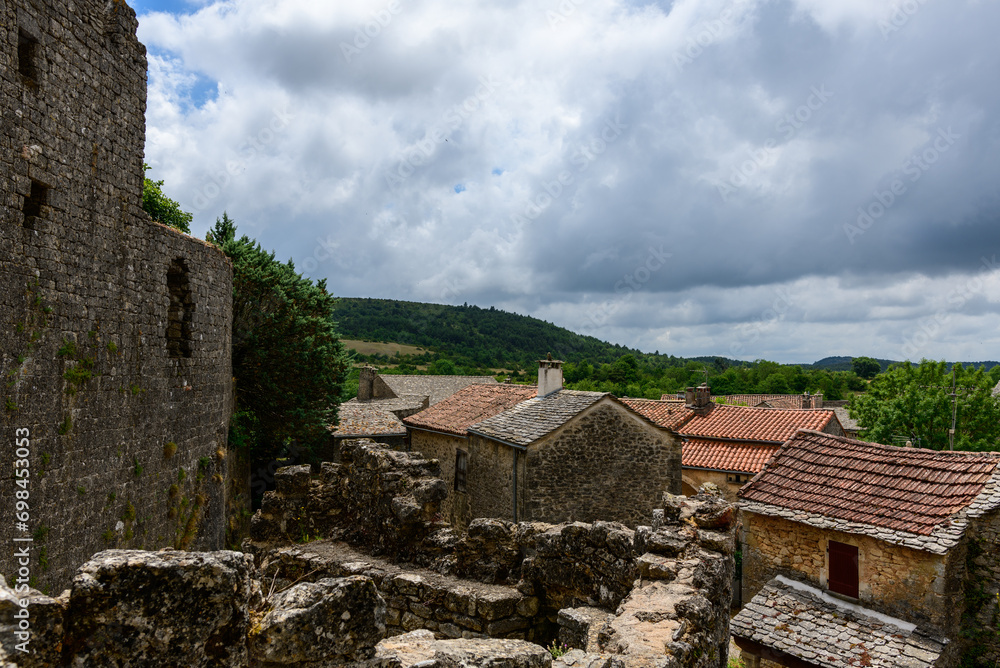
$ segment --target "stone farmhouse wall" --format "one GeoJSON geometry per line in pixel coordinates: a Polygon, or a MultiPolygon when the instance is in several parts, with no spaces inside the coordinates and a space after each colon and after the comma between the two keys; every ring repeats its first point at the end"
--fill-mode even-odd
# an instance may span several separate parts
{"type": "MultiPolygon", "coordinates": [[[[513,493],[514,449],[508,446],[475,434],[469,434],[469,456],[467,482],[467,493],[470,508],[469,514],[471,518],[488,517],[512,520],[514,516],[513,493]]],[[[517,461],[520,482],[524,480],[524,471],[525,457],[519,456],[517,461]]]]}
{"type": "Polygon", "coordinates": [[[980,666],[991,666],[1000,665],[1000,510],[995,510],[972,521],[963,544],[955,551],[952,567],[956,577],[961,578],[964,595],[964,613],[960,621],[962,631],[956,639],[961,654],[967,661],[967,665],[980,666]]]}
{"type": "Polygon", "coordinates": [[[470,496],[468,487],[463,491],[455,489],[455,470],[457,449],[469,453],[469,443],[468,439],[457,436],[431,432],[417,429],[409,429],[411,450],[422,454],[425,458],[438,460],[440,467],[440,476],[449,489],[448,496],[441,502],[440,511],[441,516],[455,527],[467,526],[472,518],[470,511],[470,496]]]}
{"type": "MultiPolygon", "coordinates": [[[[232,391],[230,352],[232,266],[217,248],[150,221],[142,209],[146,56],[135,36],[136,14],[122,1],[9,0],[0,9],[0,96],[3,100],[0,128],[0,159],[5,177],[0,180],[0,373],[0,522],[10,530],[15,524],[15,459],[27,461],[30,515],[24,535],[33,535],[30,576],[34,585],[58,592],[93,553],[111,547],[150,548],[173,545],[205,549],[221,548],[225,529],[226,442],[232,391]]],[[[11,550],[0,553],[0,572],[9,578],[17,573],[11,550]]]]}
{"type": "Polygon", "coordinates": [[[961,579],[950,572],[954,558],[895,545],[869,537],[817,528],[783,519],[744,512],[745,538],[743,553],[744,581],[743,601],[750,601],[769,580],[779,574],[802,580],[822,589],[826,589],[828,576],[827,547],[830,540],[858,546],[859,555],[859,592],[862,605],[904,619],[945,630],[956,628],[962,605],[961,579]]]}
{"type": "Polygon", "coordinates": [[[522,520],[547,522],[613,520],[634,527],[648,520],[654,508],[659,506],[663,493],[681,494],[681,447],[679,439],[649,424],[620,406],[609,401],[603,401],[528,449],[525,458],[525,483],[518,496],[523,508],[522,520]]]}

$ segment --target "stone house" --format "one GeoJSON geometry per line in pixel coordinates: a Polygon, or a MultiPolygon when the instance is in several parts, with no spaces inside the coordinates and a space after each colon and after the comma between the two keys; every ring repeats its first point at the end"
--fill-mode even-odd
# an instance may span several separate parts
{"type": "Polygon", "coordinates": [[[664,492],[681,493],[680,440],[672,430],[660,426],[608,393],[563,390],[561,361],[544,360],[540,362],[538,395],[468,427],[468,458],[464,484],[469,498],[469,516],[547,522],[608,520],[635,526],[649,516],[664,492]]]}
{"type": "Polygon", "coordinates": [[[338,424],[331,427],[331,440],[327,447],[319,453],[319,458],[337,462],[340,447],[344,440],[367,438],[396,449],[407,449],[409,445],[407,429],[401,420],[447,398],[456,392],[471,385],[498,386],[496,379],[488,376],[380,375],[374,367],[366,366],[360,369],[358,396],[340,406],[338,424]]]}
{"type": "Polygon", "coordinates": [[[1000,458],[992,454],[940,452],[867,443],[811,430],[800,430],[739,494],[745,532],[743,548],[744,600],[751,600],[732,622],[733,639],[750,660],[748,665],[819,666],[992,666],[1000,659],[1000,635],[997,631],[1000,569],[1000,458]]]}
{"type": "Polygon", "coordinates": [[[710,389],[704,385],[698,388],[688,388],[685,401],[657,401],[641,399],[622,399],[624,403],[661,426],[674,430],[684,438],[683,453],[682,494],[692,496],[703,483],[710,482],[718,486],[728,500],[735,501],[738,490],[760,471],[782,444],[800,429],[813,429],[836,435],[844,435],[839,422],[833,410],[759,408],[718,404],[710,400],[710,389]]]}
{"type": "Polygon", "coordinates": [[[440,462],[442,479],[450,483],[451,491],[441,505],[441,515],[457,528],[467,526],[472,519],[469,493],[466,485],[470,450],[468,429],[481,421],[494,416],[536,395],[536,387],[506,384],[473,384],[460,390],[448,398],[423,411],[402,420],[409,433],[410,449],[440,462]]]}

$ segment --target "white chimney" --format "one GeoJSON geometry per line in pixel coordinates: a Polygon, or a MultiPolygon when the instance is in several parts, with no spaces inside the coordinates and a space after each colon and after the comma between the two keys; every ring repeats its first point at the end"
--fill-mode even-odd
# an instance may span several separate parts
{"type": "Polygon", "coordinates": [[[562,389],[563,385],[562,361],[558,360],[547,359],[539,361],[538,383],[537,396],[542,397],[546,396],[562,389]]]}

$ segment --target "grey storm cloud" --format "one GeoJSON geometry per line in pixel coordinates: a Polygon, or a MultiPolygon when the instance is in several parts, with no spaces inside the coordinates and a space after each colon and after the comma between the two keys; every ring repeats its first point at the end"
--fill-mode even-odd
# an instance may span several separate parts
{"type": "Polygon", "coordinates": [[[985,359],[1000,357],[996,330],[1000,282],[988,260],[999,251],[1000,89],[993,85],[1000,58],[993,28],[1000,23],[1000,4],[969,1],[680,0],[667,4],[616,0],[449,4],[433,0],[357,2],[348,7],[294,0],[206,2],[193,13],[140,15],[140,37],[150,49],[147,159],[172,195],[195,214],[196,233],[226,210],[247,233],[343,295],[491,305],[541,317],[572,329],[652,351],[808,362],[833,353],[898,357],[908,334],[943,312],[950,320],[920,352],[930,357],[985,359]],[[983,285],[959,300],[953,288],[975,279],[983,285]]]}

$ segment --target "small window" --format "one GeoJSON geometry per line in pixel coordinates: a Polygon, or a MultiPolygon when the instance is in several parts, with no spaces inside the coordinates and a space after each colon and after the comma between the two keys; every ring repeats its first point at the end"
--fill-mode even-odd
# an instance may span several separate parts
{"type": "Polygon", "coordinates": [[[32,181],[29,195],[24,199],[22,210],[24,217],[23,224],[25,228],[32,229],[34,228],[35,219],[41,217],[42,213],[42,207],[48,204],[48,189],[45,185],[33,180],[32,181]]]}
{"type": "Polygon", "coordinates": [[[455,491],[466,492],[468,457],[467,452],[458,449],[456,456],[455,477],[455,482],[454,487],[455,491]]]}
{"type": "Polygon", "coordinates": [[[859,554],[858,547],[830,540],[828,548],[829,566],[828,586],[830,591],[854,598],[859,598],[859,554]]]}
{"type": "Polygon", "coordinates": [[[191,324],[194,308],[192,293],[189,286],[188,269],[185,262],[181,259],[176,259],[170,264],[167,274],[167,281],[169,296],[169,302],[166,335],[169,356],[173,358],[191,358],[191,324]]]}
{"type": "Polygon", "coordinates": [[[33,84],[37,84],[38,78],[38,66],[37,62],[38,54],[38,40],[22,30],[19,30],[18,39],[18,71],[26,83],[33,84]]]}

